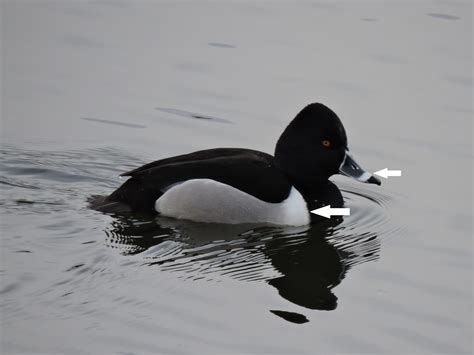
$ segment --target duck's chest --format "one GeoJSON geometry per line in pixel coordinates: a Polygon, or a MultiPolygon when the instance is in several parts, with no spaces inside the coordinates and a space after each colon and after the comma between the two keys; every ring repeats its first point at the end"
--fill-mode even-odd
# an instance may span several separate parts
{"type": "Polygon", "coordinates": [[[247,193],[228,185],[209,179],[193,179],[175,185],[170,188],[155,202],[155,210],[162,215],[170,217],[186,219],[201,222],[234,224],[243,223],[267,223],[285,225],[305,225],[310,223],[309,213],[305,200],[297,189],[292,186],[287,198],[280,203],[271,203],[263,201],[247,193]]]}

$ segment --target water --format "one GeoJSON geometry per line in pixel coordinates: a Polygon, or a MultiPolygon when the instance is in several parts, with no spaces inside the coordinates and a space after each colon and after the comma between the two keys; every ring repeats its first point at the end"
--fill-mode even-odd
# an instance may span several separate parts
{"type": "Polygon", "coordinates": [[[245,353],[253,354],[338,353],[472,353],[472,4],[459,2],[270,4],[266,3],[187,4],[120,2],[8,2],[2,3],[2,133],[0,185],[1,241],[1,341],[1,353],[109,353],[118,354],[245,353]],[[89,209],[86,203],[91,196],[110,193],[124,181],[117,175],[152,160],[196,150],[224,146],[245,147],[270,152],[283,128],[306,103],[321,100],[337,112],[347,129],[351,150],[361,165],[373,171],[387,167],[404,171],[402,177],[384,181],[382,187],[362,184],[334,176],[352,215],[308,227],[233,226],[211,225],[136,215],[129,218],[112,217],[89,209]]]}

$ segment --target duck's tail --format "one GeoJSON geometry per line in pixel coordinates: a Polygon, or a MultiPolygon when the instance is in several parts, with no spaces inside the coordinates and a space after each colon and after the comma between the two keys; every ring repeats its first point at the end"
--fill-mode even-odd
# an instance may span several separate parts
{"type": "Polygon", "coordinates": [[[108,196],[95,195],[88,198],[88,203],[90,208],[104,213],[119,213],[117,214],[131,212],[131,208],[128,205],[121,202],[111,201],[108,198],[108,196]]]}

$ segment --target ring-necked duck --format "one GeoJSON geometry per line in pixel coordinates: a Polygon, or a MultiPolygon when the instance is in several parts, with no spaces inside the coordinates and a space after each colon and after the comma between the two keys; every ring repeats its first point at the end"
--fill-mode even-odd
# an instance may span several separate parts
{"type": "Polygon", "coordinates": [[[284,131],[277,142],[274,156],[260,151],[238,148],[219,148],[199,151],[156,161],[123,174],[131,177],[125,183],[94,207],[105,212],[127,211],[153,212],[165,216],[202,222],[221,223],[266,223],[286,225],[304,225],[310,223],[310,211],[321,204],[321,198],[330,184],[327,178],[338,173],[352,177],[362,182],[380,184],[380,180],[363,170],[349,154],[345,130],[339,118],[331,109],[320,103],[313,103],[301,110],[284,131]]]}

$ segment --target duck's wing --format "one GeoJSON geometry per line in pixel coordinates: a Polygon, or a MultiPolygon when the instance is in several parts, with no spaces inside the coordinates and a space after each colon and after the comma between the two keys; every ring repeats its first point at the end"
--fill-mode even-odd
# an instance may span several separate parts
{"type": "Polygon", "coordinates": [[[132,170],[121,174],[120,176],[137,176],[146,172],[151,169],[171,164],[191,162],[195,162],[217,158],[240,156],[244,154],[261,154],[263,159],[268,159],[272,161],[273,157],[265,153],[248,149],[230,148],[218,148],[212,149],[203,150],[154,161],[132,170]]]}
{"type": "Polygon", "coordinates": [[[153,162],[125,174],[132,177],[106,199],[111,202],[119,202],[130,206],[132,210],[154,210],[155,201],[173,185],[192,179],[211,179],[231,186],[252,195],[265,202],[278,203],[284,200],[288,197],[291,188],[291,184],[283,173],[276,167],[272,156],[262,152],[252,150],[228,148],[222,148],[192,153],[153,162]]]}

